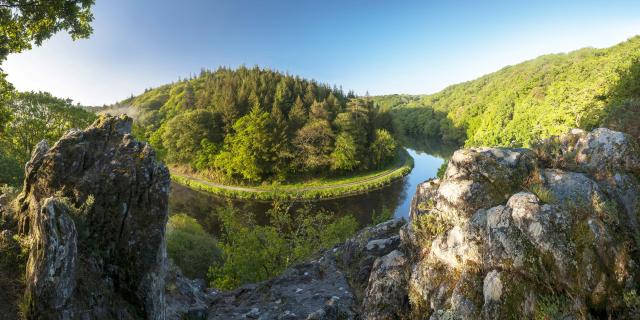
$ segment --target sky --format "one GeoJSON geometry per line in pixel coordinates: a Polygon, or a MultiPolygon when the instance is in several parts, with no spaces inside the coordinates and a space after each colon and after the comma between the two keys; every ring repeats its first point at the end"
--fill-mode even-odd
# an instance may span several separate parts
{"type": "Polygon", "coordinates": [[[452,84],[473,79],[504,67],[549,53],[566,52],[584,47],[608,47],[640,33],[640,1],[561,1],[444,1],[268,0],[96,0],[92,37],[73,42],[67,34],[60,33],[33,50],[11,55],[1,67],[9,75],[8,79],[20,90],[48,91],[57,96],[72,99],[82,104],[94,106],[113,103],[150,88],[196,74],[203,68],[214,69],[220,66],[236,67],[242,65],[270,68],[352,90],[359,94],[368,92],[372,95],[399,93],[424,94],[436,92],[452,84]]]}

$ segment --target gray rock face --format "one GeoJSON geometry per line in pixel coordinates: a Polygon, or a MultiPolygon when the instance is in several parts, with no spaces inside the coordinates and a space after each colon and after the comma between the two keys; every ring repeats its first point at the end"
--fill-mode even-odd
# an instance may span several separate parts
{"type": "Polygon", "coordinates": [[[605,129],[597,129],[590,133],[576,130],[565,136],[552,138],[538,146],[535,153],[519,149],[475,149],[456,152],[443,179],[429,181],[419,186],[411,210],[411,222],[402,238],[412,250],[411,269],[408,282],[411,312],[421,317],[427,316],[432,319],[563,318],[636,318],[640,300],[636,297],[640,288],[638,214],[639,185],[637,179],[640,149],[634,139],[624,134],[605,129]]]}
{"type": "Polygon", "coordinates": [[[18,215],[20,232],[32,239],[26,279],[27,285],[28,313],[30,318],[62,319],[84,318],[99,319],[131,319],[143,317],[149,319],[163,319],[165,315],[164,282],[166,269],[166,251],[164,237],[168,211],[168,195],[170,183],[168,170],[156,160],[153,150],[146,144],[135,141],[130,134],[131,118],[123,117],[102,117],[84,131],[69,131],[51,148],[45,143],[38,144],[27,167],[23,192],[17,200],[19,207],[18,215]]]}
{"type": "Polygon", "coordinates": [[[48,198],[43,200],[40,211],[34,214],[32,220],[31,237],[34,241],[28,262],[26,278],[32,280],[27,283],[27,291],[34,299],[31,310],[32,314],[45,316],[54,315],[65,315],[68,301],[72,296],[76,288],[77,262],[77,232],[73,221],[66,206],[54,198],[48,198]]]}
{"type": "Polygon", "coordinates": [[[375,260],[369,280],[364,299],[362,303],[363,308],[363,318],[368,319],[402,319],[407,317],[406,313],[409,309],[408,303],[407,282],[409,269],[408,260],[401,251],[395,250],[390,253],[375,260]]]}
{"type": "Polygon", "coordinates": [[[464,149],[456,151],[450,160],[443,179],[439,184],[437,193],[436,206],[441,212],[452,214],[454,218],[466,219],[480,208],[486,208],[504,202],[510,193],[519,187],[522,183],[537,166],[537,162],[533,152],[525,149],[504,149],[474,148],[472,149],[464,149]]]}
{"type": "Polygon", "coordinates": [[[175,265],[170,264],[166,281],[166,301],[167,305],[166,312],[167,319],[172,319],[181,320],[185,318],[192,320],[202,319],[206,319],[209,306],[219,293],[214,290],[206,288],[205,281],[198,279],[193,280],[185,277],[175,265]]]}

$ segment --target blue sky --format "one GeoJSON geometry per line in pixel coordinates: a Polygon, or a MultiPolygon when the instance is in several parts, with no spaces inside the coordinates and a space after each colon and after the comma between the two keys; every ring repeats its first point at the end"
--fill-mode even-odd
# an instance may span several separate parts
{"type": "Polygon", "coordinates": [[[640,1],[421,1],[273,0],[184,1],[146,0],[96,0],[94,33],[89,40],[71,41],[65,33],[57,35],[42,46],[27,52],[11,55],[2,67],[19,90],[42,90],[89,105],[109,104],[149,88],[198,73],[201,68],[213,69],[221,65],[234,67],[242,65],[267,67],[355,90],[358,94],[431,93],[458,82],[470,80],[503,67],[548,53],[564,52],[588,46],[607,47],[640,33],[640,1]]]}

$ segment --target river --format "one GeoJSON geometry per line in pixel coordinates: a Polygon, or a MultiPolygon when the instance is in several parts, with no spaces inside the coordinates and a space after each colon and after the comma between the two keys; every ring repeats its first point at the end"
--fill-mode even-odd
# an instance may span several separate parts
{"type": "MultiPolygon", "coordinates": [[[[419,146],[414,144],[405,148],[414,159],[414,167],[410,174],[381,189],[354,196],[309,202],[316,208],[322,208],[333,212],[338,216],[350,214],[354,216],[362,226],[370,224],[374,213],[387,212],[392,211],[394,216],[407,218],[412,198],[418,184],[428,179],[435,177],[439,168],[451,154],[453,147],[441,147],[435,148],[423,145],[419,146]]],[[[207,231],[214,235],[218,234],[219,227],[215,212],[217,208],[231,205],[254,213],[257,223],[269,223],[265,213],[272,205],[268,202],[239,200],[232,200],[193,190],[178,184],[173,183],[170,198],[170,214],[185,213],[197,219],[207,231]]]]}

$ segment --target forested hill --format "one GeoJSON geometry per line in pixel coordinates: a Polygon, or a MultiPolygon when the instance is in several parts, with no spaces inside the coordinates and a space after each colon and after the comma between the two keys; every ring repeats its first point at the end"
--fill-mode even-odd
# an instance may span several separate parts
{"type": "Polygon", "coordinates": [[[371,100],[358,98],[353,94],[312,81],[265,69],[240,67],[236,69],[221,68],[215,71],[203,71],[197,77],[158,87],[109,107],[105,110],[125,110],[136,118],[136,135],[149,141],[167,163],[194,169],[214,180],[257,183],[272,180],[284,181],[293,176],[341,175],[352,171],[379,168],[395,159],[396,143],[390,132],[392,128],[391,119],[387,113],[380,112],[371,100]]]}
{"type": "Polygon", "coordinates": [[[374,97],[375,101],[384,108],[392,110],[397,127],[406,134],[422,137],[441,138],[465,143],[470,146],[478,145],[497,146],[528,146],[537,139],[565,132],[570,128],[581,128],[588,129],[598,126],[607,126],[640,137],[640,35],[627,41],[606,49],[585,48],[565,54],[549,54],[512,66],[506,67],[494,73],[486,75],[475,80],[451,86],[436,94],[420,96],[397,95],[374,97]]]}

